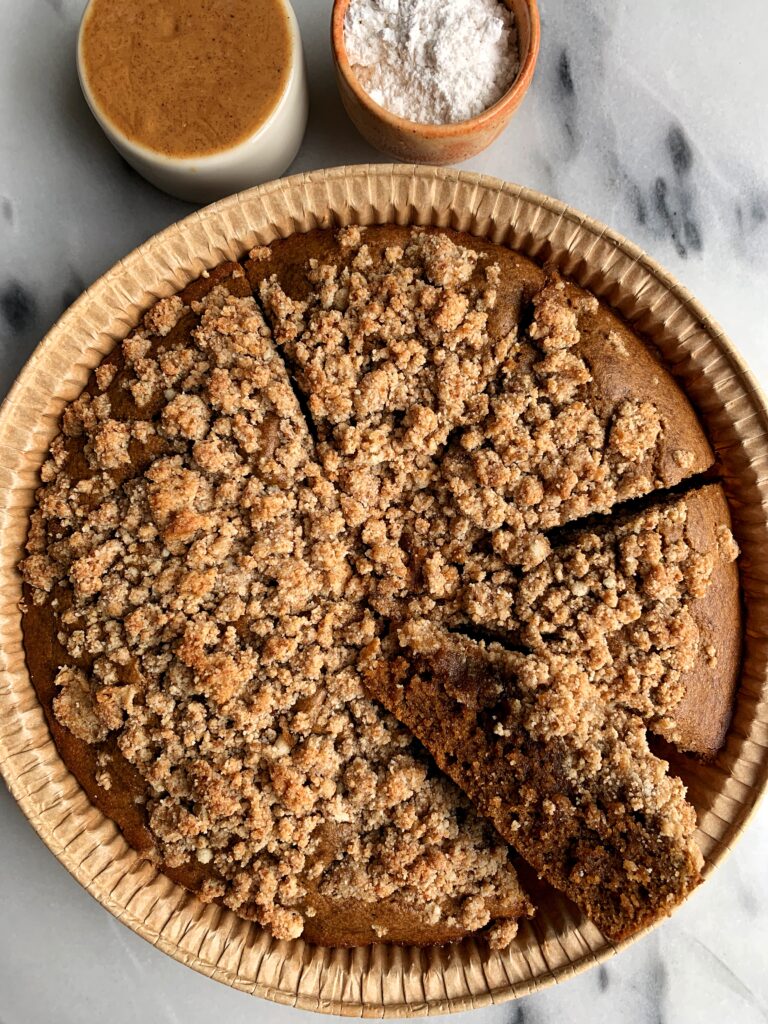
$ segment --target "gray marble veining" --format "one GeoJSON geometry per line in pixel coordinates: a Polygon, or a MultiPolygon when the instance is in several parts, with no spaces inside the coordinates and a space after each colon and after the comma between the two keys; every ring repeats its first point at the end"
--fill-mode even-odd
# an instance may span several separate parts
{"type": "MultiPolygon", "coordinates": [[[[686,284],[730,334],[761,381],[768,385],[768,272],[768,64],[764,55],[768,10],[753,1],[542,0],[542,52],[533,87],[507,133],[466,167],[546,191],[610,225],[642,246],[686,284]]],[[[0,392],[4,393],[41,336],[81,290],[145,238],[194,209],[157,192],[130,169],[104,139],[80,96],[74,66],[74,40],[84,0],[0,0],[0,392]]],[[[120,925],[85,893],[39,842],[4,788],[0,788],[0,1024],[85,1024],[92,1021],[201,1024],[212,1019],[297,1023],[308,1015],[252,999],[184,969],[120,925]]],[[[747,1024],[768,1021],[768,805],[761,806],[727,862],[667,923],[603,966],[525,1000],[475,1012],[471,1020],[494,1024],[710,1022],[726,1020],[747,1024]]],[[[333,78],[328,42],[329,0],[293,0],[304,34],[313,103],[307,137],[292,170],[383,160],[357,134],[341,108],[333,78]]]]}

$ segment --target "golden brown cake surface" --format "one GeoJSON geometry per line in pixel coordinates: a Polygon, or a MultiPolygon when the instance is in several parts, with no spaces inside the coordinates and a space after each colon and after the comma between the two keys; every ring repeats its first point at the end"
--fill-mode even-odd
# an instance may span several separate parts
{"type": "Polygon", "coordinates": [[[659,504],[652,496],[709,469],[713,456],[689,403],[650,349],[594,298],[515,253],[460,234],[388,227],[311,232],[253,251],[244,268],[228,263],[149,311],[142,326],[98,368],[84,395],[68,406],[43,474],[25,559],[25,640],[30,670],[60,751],[91,797],[173,879],[269,927],[275,935],[332,944],[447,942],[497,922],[491,942],[510,942],[516,919],[531,912],[508,848],[483,815],[540,871],[584,906],[609,934],[623,933],[668,910],[697,880],[694,816],[679,784],[646,749],[647,724],[683,748],[713,756],[727,728],[738,664],[740,613],[727,506],[717,484],[659,504]],[[520,763],[569,760],[570,777],[501,771],[507,809],[500,819],[481,768],[502,742],[472,710],[437,720],[488,677],[526,695],[505,709],[503,759],[517,743],[520,763]],[[563,836],[582,843],[587,793],[604,811],[602,868],[585,846],[583,863],[613,873],[605,907],[569,877],[563,836]],[[545,852],[510,837],[512,813],[526,836],[541,833],[541,805],[568,782],[568,827],[555,824],[545,852]],[[451,769],[446,753],[460,735],[478,755],[466,772],[451,769]],[[644,874],[662,858],[669,870],[653,889],[644,874]],[[621,502],[650,494],[648,509],[628,513],[621,502]],[[619,828],[619,806],[644,819],[619,828]],[[514,717],[532,699],[540,719],[514,717]],[[472,629],[515,650],[472,640],[472,629]],[[612,755],[595,765],[594,744],[612,755]]]}

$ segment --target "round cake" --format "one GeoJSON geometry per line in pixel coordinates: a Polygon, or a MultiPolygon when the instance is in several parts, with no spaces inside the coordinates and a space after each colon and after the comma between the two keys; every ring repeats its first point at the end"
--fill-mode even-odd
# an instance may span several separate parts
{"type": "Polygon", "coordinates": [[[456,232],[391,226],[294,235],[220,267],[149,310],[140,326],[97,368],[85,392],[67,407],[42,475],[24,562],[23,628],[28,666],[59,751],[92,800],[117,822],[130,843],[176,881],[285,937],[332,945],[443,943],[482,931],[496,947],[513,941],[517,920],[534,912],[527,867],[576,902],[614,940],[670,911],[700,880],[694,812],[668,763],[667,748],[710,759],[722,744],[730,719],[742,642],[736,550],[712,452],[690,404],[652,348],[591,295],[511,250],[456,232]]]}

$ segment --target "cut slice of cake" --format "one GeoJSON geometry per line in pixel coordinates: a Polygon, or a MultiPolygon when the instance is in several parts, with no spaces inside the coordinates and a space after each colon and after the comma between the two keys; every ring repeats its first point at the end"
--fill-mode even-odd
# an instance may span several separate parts
{"type": "Polygon", "coordinates": [[[477,808],[544,879],[567,895],[615,942],[670,912],[700,880],[701,854],[693,839],[696,817],[680,780],[667,775],[667,764],[650,753],[641,719],[607,703],[576,660],[556,654],[521,654],[453,635],[422,621],[413,621],[396,630],[384,644],[374,640],[362,658],[368,691],[414,732],[446,773],[463,788],[477,808]]]}
{"type": "Polygon", "coordinates": [[[688,401],[649,347],[592,296],[551,273],[532,299],[532,322],[520,336],[489,395],[489,414],[476,425],[456,431],[442,461],[442,500],[446,516],[465,522],[464,533],[481,532],[480,545],[490,545],[504,563],[533,567],[548,551],[546,532],[585,516],[610,511],[616,504],[671,486],[712,466],[713,454],[688,401]]]}

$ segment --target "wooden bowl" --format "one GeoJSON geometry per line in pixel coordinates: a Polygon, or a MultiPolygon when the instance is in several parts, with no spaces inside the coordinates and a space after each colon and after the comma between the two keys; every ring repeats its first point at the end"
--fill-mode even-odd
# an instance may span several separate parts
{"type": "Polygon", "coordinates": [[[508,91],[494,104],[472,119],[452,124],[426,124],[414,122],[397,116],[375,102],[362,87],[348,58],[344,36],[344,22],[349,0],[334,0],[331,30],[331,41],[337,82],[343,105],[355,125],[366,140],[377,149],[403,161],[443,165],[461,162],[477,154],[489,146],[504,129],[519,106],[532,81],[540,43],[540,19],[536,0],[503,0],[514,16],[517,30],[520,62],[518,74],[508,91]]]}

